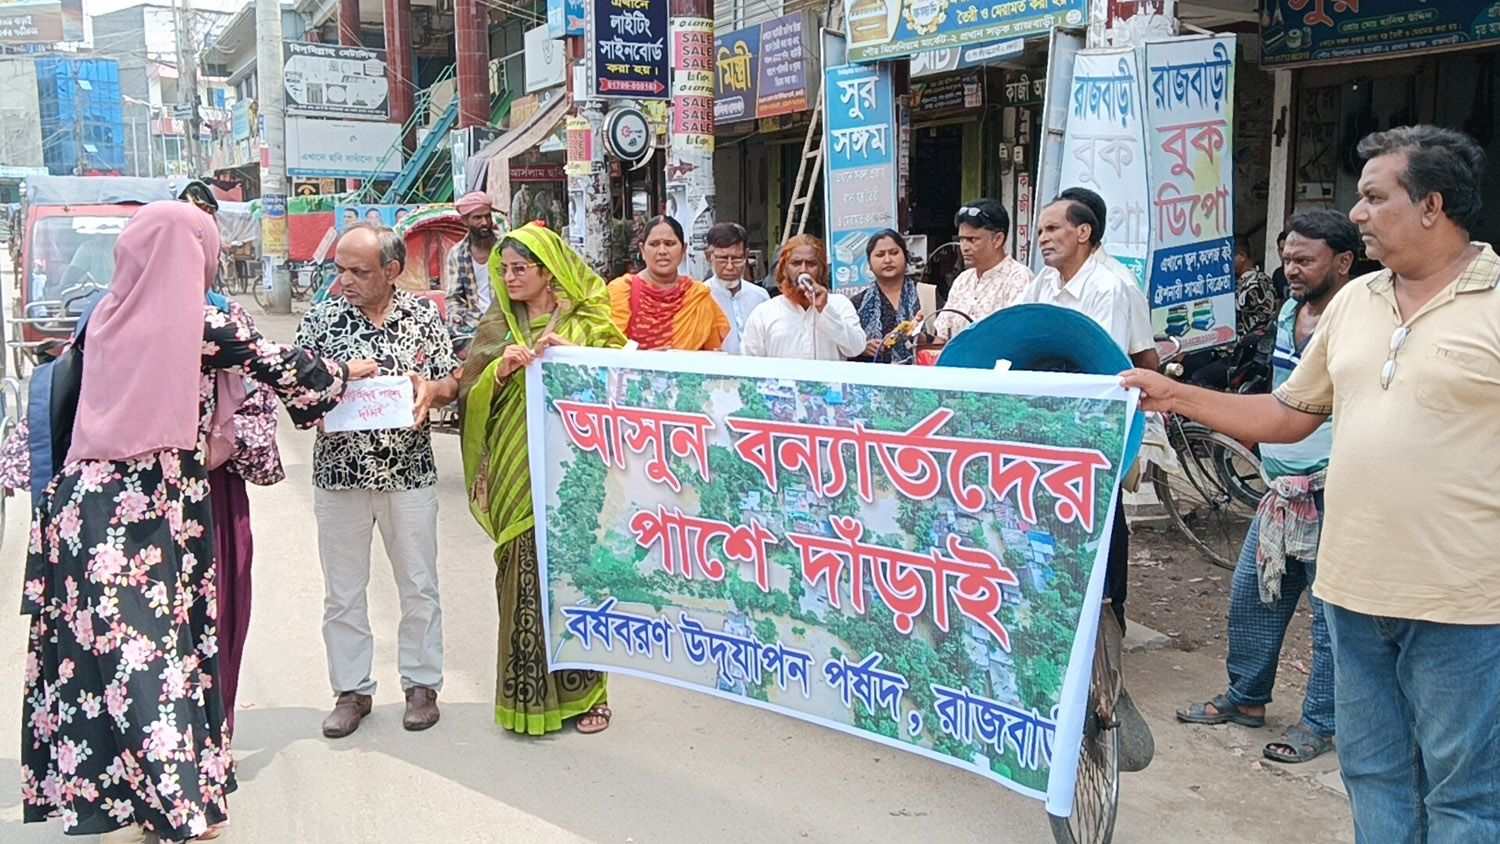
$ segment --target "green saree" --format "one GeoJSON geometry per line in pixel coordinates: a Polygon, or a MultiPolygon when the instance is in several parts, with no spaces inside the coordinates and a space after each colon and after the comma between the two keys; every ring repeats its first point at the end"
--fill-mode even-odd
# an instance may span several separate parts
{"type": "Polygon", "coordinates": [[[563,721],[583,714],[606,700],[605,674],[592,671],[549,671],[540,600],[545,584],[540,583],[528,452],[524,369],[497,383],[496,376],[504,350],[514,342],[531,347],[549,330],[578,346],[619,348],[626,340],[612,322],[605,283],[554,232],[533,223],[507,234],[492,254],[489,266],[495,302],[480,321],[463,374],[459,397],[465,477],[473,516],[498,545],[496,586],[500,615],[496,697],[496,723],[515,732],[539,735],[562,729],[563,721]],[[553,275],[558,304],[556,312],[529,320],[524,303],[512,302],[501,279],[501,250],[512,243],[525,247],[553,275]]]}

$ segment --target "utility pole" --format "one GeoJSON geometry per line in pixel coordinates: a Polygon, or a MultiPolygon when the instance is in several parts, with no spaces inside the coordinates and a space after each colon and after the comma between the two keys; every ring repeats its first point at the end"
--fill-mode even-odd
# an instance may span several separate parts
{"type": "Polygon", "coordinates": [[[267,310],[274,314],[291,314],[290,274],[287,265],[288,255],[285,128],[285,94],[283,86],[283,42],[280,0],[255,0],[258,44],[257,63],[260,115],[264,122],[264,142],[267,153],[261,175],[263,216],[262,221],[262,244],[263,282],[270,292],[267,310]]]}
{"type": "Polygon", "coordinates": [[[193,42],[191,0],[181,0],[181,6],[174,0],[174,18],[177,30],[176,51],[178,75],[178,103],[188,108],[188,113],[183,122],[185,126],[185,146],[191,178],[196,178],[204,173],[201,164],[201,118],[199,108],[197,85],[197,56],[193,42]]]}
{"type": "MultiPolygon", "coordinates": [[[[593,269],[608,277],[613,235],[613,219],[609,173],[604,154],[603,128],[605,109],[605,101],[593,98],[590,90],[577,90],[576,83],[584,81],[585,73],[570,72],[567,79],[572,108],[566,123],[567,153],[568,223],[569,243],[593,269]]],[[[566,40],[570,71],[586,65],[588,50],[592,48],[592,38],[569,36],[566,40]]]]}
{"type": "Polygon", "coordinates": [[[673,49],[671,76],[673,111],[666,161],[666,187],[668,197],[674,200],[687,236],[686,272],[695,278],[706,278],[710,273],[706,257],[706,234],[715,221],[715,184],[713,170],[714,132],[714,82],[715,78],[714,33],[712,0],[670,0],[670,26],[673,49]]]}

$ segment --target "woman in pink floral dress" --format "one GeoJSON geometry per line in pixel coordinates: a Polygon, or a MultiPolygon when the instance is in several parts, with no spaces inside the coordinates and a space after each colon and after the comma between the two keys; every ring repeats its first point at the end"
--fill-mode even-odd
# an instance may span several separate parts
{"type": "Polygon", "coordinates": [[[22,607],[31,618],[23,707],[22,788],[26,822],[61,816],[65,834],[98,834],[136,824],[160,839],[184,841],[226,821],[226,796],[235,786],[224,707],[219,689],[213,519],[208,494],[210,453],[225,432],[219,403],[240,400],[228,379],[206,382],[201,373],[225,371],[249,376],[277,391],[297,425],[308,426],[335,404],[348,378],[369,375],[369,361],[345,365],[265,340],[204,299],[218,258],[218,233],[209,217],[186,203],[162,202],[144,207],[122,233],[116,248],[116,275],[89,322],[78,408],[66,464],[44,493],[33,520],[22,607]]]}

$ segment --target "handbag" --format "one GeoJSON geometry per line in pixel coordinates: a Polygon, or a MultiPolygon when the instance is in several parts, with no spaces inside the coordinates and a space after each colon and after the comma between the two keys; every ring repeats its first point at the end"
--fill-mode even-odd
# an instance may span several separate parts
{"type": "Polygon", "coordinates": [[[40,506],[43,495],[53,479],[60,471],[70,449],[81,389],[86,326],[92,313],[102,296],[97,296],[80,315],[72,342],[53,360],[35,368],[28,390],[27,415],[29,427],[30,486],[33,508],[40,506]]]}

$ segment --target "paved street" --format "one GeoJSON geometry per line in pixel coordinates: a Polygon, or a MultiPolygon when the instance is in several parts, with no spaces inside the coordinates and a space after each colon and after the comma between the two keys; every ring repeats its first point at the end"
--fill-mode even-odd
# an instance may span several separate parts
{"type": "MultiPolygon", "coordinates": [[[[439,435],[441,572],[448,660],[442,722],[427,733],[405,733],[394,649],[398,605],[388,567],[378,550],[370,596],[379,690],[374,715],[350,739],[326,741],[318,727],[331,702],[319,629],[322,593],[309,482],[312,435],[282,427],[281,443],[290,480],[272,489],[251,489],[257,547],[255,613],[241,686],[238,725],[239,790],[232,798],[227,842],[387,842],[429,840],[464,842],[1050,842],[1042,806],[972,775],[813,725],[626,676],[611,680],[612,727],[598,736],[568,731],[539,741],[506,734],[492,724],[496,616],[490,543],[466,513],[457,439],[439,435]]],[[[1346,801],[1312,780],[1335,765],[1325,758],[1310,772],[1255,762],[1271,732],[1230,727],[1189,728],[1171,723],[1171,709],[1223,685],[1223,664],[1207,654],[1159,650],[1132,653],[1127,660],[1128,681],[1157,734],[1158,756],[1147,772],[1124,776],[1116,842],[1353,842],[1346,801]]],[[[10,611],[0,615],[0,675],[9,678],[0,694],[0,841],[12,844],[60,841],[58,824],[22,826],[19,802],[19,679],[24,661],[24,619],[10,611]]],[[[27,513],[12,498],[0,563],[0,603],[13,608],[18,600],[27,513]]],[[[295,321],[260,317],[265,333],[288,339],[295,321]]],[[[1273,719],[1285,719],[1295,706],[1284,701],[1272,708],[1273,719]]]]}

